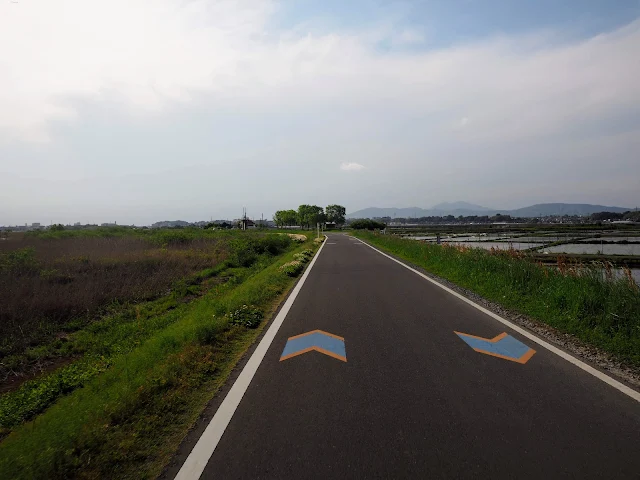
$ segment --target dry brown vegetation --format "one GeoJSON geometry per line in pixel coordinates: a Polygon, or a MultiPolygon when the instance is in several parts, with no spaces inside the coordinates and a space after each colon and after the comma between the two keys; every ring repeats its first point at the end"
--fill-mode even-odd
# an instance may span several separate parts
{"type": "Polygon", "coordinates": [[[214,266],[227,256],[227,244],[219,238],[191,238],[179,242],[159,243],[153,239],[133,236],[44,238],[36,236],[18,236],[0,243],[0,357],[19,351],[30,345],[37,344],[40,338],[62,330],[75,320],[90,318],[98,314],[109,304],[147,300],[167,293],[177,280],[214,266]]]}

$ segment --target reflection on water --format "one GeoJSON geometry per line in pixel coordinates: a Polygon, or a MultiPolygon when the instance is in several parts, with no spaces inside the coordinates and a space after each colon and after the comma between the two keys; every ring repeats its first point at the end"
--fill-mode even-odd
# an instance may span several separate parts
{"type": "MultiPolygon", "coordinates": [[[[514,241],[510,242],[494,242],[460,241],[453,241],[445,239],[441,239],[442,243],[448,243],[452,245],[461,245],[473,248],[478,248],[490,250],[492,248],[506,250],[512,248],[516,250],[525,250],[531,248],[540,247],[540,244],[533,243],[519,242],[514,241]]],[[[429,241],[433,240],[435,243],[435,239],[420,237],[405,237],[417,240],[425,240],[429,241]]]]}
{"type": "MultiPolygon", "coordinates": [[[[632,276],[637,284],[640,285],[640,269],[630,269],[631,271],[632,276]]],[[[623,276],[624,272],[620,269],[615,269],[617,275],[623,276]]]]}
{"type": "Polygon", "coordinates": [[[621,255],[640,255],[640,244],[567,244],[544,248],[542,251],[550,253],[585,254],[621,255]]]}

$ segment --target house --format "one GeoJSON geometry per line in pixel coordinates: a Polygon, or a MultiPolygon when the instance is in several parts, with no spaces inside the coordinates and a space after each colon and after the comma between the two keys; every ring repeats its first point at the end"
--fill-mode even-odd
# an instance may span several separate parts
{"type": "Polygon", "coordinates": [[[247,218],[243,218],[243,219],[238,220],[237,225],[238,223],[238,228],[239,228],[243,230],[251,229],[255,229],[256,227],[256,223],[251,220],[247,218]]]}

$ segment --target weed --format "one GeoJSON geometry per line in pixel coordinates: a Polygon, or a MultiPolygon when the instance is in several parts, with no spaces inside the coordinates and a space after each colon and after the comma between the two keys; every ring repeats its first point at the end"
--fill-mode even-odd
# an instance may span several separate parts
{"type": "Polygon", "coordinates": [[[264,316],[261,310],[253,306],[248,306],[246,304],[228,314],[229,324],[243,326],[250,328],[256,328],[262,320],[264,316]]]}
{"type": "Polygon", "coordinates": [[[304,264],[300,261],[294,260],[289,262],[288,262],[281,266],[279,270],[289,276],[294,277],[298,276],[300,272],[304,269],[304,264]]]}

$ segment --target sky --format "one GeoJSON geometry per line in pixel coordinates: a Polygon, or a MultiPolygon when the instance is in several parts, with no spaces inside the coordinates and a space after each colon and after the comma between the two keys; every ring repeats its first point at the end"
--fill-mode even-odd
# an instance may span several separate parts
{"type": "Polygon", "coordinates": [[[636,208],[640,203],[640,0],[482,0],[367,1],[147,0],[0,0],[0,225],[110,222],[143,225],[163,220],[237,219],[245,206],[251,218],[270,218],[274,211],[304,204],[342,204],[349,213],[367,207],[429,207],[442,202],[465,201],[504,210],[547,202],[592,203],[636,208]]]}

